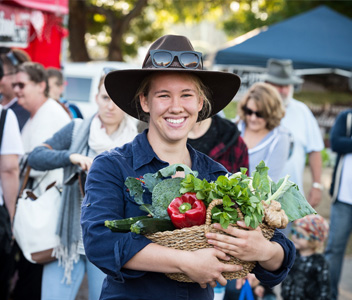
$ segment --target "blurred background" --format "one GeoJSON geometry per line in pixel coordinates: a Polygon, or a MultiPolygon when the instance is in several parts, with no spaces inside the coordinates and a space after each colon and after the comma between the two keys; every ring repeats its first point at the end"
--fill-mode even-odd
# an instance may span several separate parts
{"type": "MultiPolygon", "coordinates": [[[[103,0],[0,0],[0,46],[22,49],[28,53],[33,61],[41,63],[46,67],[56,67],[62,69],[65,79],[64,98],[78,105],[84,115],[89,115],[96,110],[94,98],[99,79],[106,70],[140,67],[150,43],[163,34],[179,34],[187,36],[198,51],[203,53],[204,65],[207,69],[233,72],[239,75],[242,81],[241,91],[224,111],[226,118],[233,119],[236,115],[236,102],[247,88],[255,82],[260,80],[266,69],[266,62],[269,58],[292,59],[296,74],[304,79],[304,83],[295,87],[295,97],[308,105],[317,119],[326,146],[323,152],[324,168],[323,172],[324,196],[316,211],[328,219],[331,199],[328,193],[335,156],[331,151],[329,145],[329,132],[338,113],[352,105],[352,1],[339,1],[237,0],[127,0],[123,1],[103,0]]],[[[352,253],[351,239],[346,254],[351,257],[352,253]]],[[[306,186],[311,184],[307,174],[306,186]]]]}

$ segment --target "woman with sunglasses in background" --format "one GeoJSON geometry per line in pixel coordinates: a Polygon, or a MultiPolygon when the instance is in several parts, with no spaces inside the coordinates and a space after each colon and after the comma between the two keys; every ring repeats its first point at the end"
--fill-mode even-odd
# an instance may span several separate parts
{"type": "Polygon", "coordinates": [[[255,83],[240,101],[238,105],[238,114],[240,119],[238,127],[245,142],[248,148],[249,158],[249,175],[251,173],[262,159],[269,168],[268,175],[275,181],[286,175],[282,173],[284,165],[289,157],[291,139],[288,131],[280,125],[280,120],[285,116],[285,111],[279,94],[271,85],[264,83],[255,83]]]}
{"type": "MultiPolygon", "coordinates": [[[[54,100],[48,97],[48,83],[46,71],[41,64],[32,62],[24,62],[18,68],[12,87],[20,105],[30,113],[30,117],[22,129],[22,140],[25,153],[28,154],[37,146],[43,143],[43,141],[50,137],[57,131],[70,122],[70,118],[64,109],[54,100]]],[[[19,299],[36,299],[40,298],[42,272],[43,266],[39,264],[34,264],[28,261],[20,251],[19,253],[20,259],[16,266],[18,273],[18,279],[15,286],[12,298],[16,300],[19,299]]],[[[39,196],[43,194],[48,186],[55,181],[60,185],[62,182],[63,169],[59,169],[48,172],[40,172],[33,170],[30,171],[27,188],[31,188],[35,195],[39,196]]],[[[24,164],[25,166],[25,159],[23,159],[24,164]]]]}
{"type": "Polygon", "coordinates": [[[44,142],[52,148],[52,151],[45,146],[37,146],[29,156],[28,163],[34,169],[43,171],[64,168],[64,183],[62,195],[63,204],[61,209],[62,213],[59,221],[57,234],[60,238],[60,245],[55,250],[56,256],[59,260],[44,265],[42,284],[42,299],[57,299],[74,300],[77,294],[85,273],[87,274],[89,291],[89,299],[98,299],[105,274],[87,260],[84,250],[80,225],[80,208],[83,197],[81,192],[82,186],[84,190],[84,183],[78,175],[80,170],[89,171],[94,157],[102,152],[124,144],[131,141],[137,133],[137,128],[135,122],[113,103],[107,93],[104,84],[105,75],[99,82],[96,100],[98,111],[95,115],[85,120],[77,118],[44,142]]]}
{"type": "MultiPolygon", "coordinates": [[[[114,71],[108,74],[105,81],[106,88],[113,101],[124,111],[134,117],[149,123],[149,128],[139,135],[131,142],[120,148],[115,148],[96,157],[87,176],[86,193],[82,206],[81,222],[84,242],[87,257],[107,275],[104,281],[100,299],[169,299],[213,300],[214,294],[213,289],[217,281],[224,286],[227,282],[221,272],[241,270],[241,266],[222,263],[219,259],[229,259],[228,255],[233,255],[245,260],[259,261],[254,270],[259,279],[270,285],[277,284],[284,279],[294,259],[294,248],[292,243],[277,231],[270,242],[263,237],[260,228],[247,231],[230,227],[224,231],[231,235],[209,234],[210,242],[219,247],[202,249],[195,251],[184,251],[162,246],[152,242],[144,236],[129,232],[125,233],[113,232],[104,225],[104,221],[146,215],[136,203],[124,184],[128,176],[139,178],[147,173],[154,173],[167,166],[177,163],[185,164],[192,169],[198,171],[200,179],[216,180],[219,175],[224,175],[228,172],[223,166],[186,144],[188,135],[195,123],[216,114],[232,100],[240,85],[240,78],[235,74],[202,70],[201,54],[194,51],[190,41],[184,36],[167,35],[160,38],[152,44],[146,55],[142,69],[114,71]],[[196,283],[185,283],[169,279],[164,273],[186,273],[196,283]]],[[[151,203],[151,193],[144,193],[143,199],[145,203],[151,203]]]]}

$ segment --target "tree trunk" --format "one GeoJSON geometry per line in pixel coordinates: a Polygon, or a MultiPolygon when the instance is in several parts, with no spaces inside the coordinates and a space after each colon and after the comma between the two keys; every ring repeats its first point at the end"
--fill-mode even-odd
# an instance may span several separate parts
{"type": "Polygon", "coordinates": [[[69,0],[69,47],[71,60],[75,62],[80,62],[89,61],[90,59],[86,46],[85,42],[86,26],[86,8],[85,1],[69,0]]]}
{"type": "Polygon", "coordinates": [[[111,28],[111,42],[109,46],[108,60],[113,61],[123,61],[122,44],[123,35],[125,34],[132,19],[140,15],[142,11],[147,4],[149,0],[138,0],[135,5],[131,12],[124,17],[118,19],[112,14],[107,14],[108,21],[111,28]]]}
{"type": "Polygon", "coordinates": [[[112,24],[111,29],[111,41],[109,45],[108,54],[108,60],[111,61],[123,61],[123,57],[121,45],[122,43],[122,39],[124,32],[125,31],[121,30],[123,26],[123,19],[117,20],[115,18],[115,22],[112,24]]]}

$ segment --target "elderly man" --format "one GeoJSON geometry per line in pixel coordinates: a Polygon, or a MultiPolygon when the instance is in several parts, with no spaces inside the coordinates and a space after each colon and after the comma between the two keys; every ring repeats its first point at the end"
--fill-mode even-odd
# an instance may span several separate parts
{"type": "Polygon", "coordinates": [[[308,196],[308,202],[314,207],[318,205],[321,200],[323,187],[321,183],[322,160],[321,155],[321,151],[324,147],[322,136],[317,122],[309,108],[303,103],[292,98],[293,94],[293,85],[300,84],[304,81],[293,74],[292,60],[285,60],[269,59],[267,66],[267,71],[264,80],[275,87],[279,91],[286,108],[286,114],[280,123],[292,132],[294,139],[294,145],[293,152],[286,164],[284,170],[284,174],[289,174],[291,180],[297,184],[303,193],[303,175],[306,158],[306,154],[308,154],[310,169],[313,183],[308,196]]]}
{"type": "MultiPolygon", "coordinates": [[[[30,113],[30,117],[24,126],[22,132],[22,140],[25,153],[31,152],[34,148],[42,143],[60,129],[71,121],[70,117],[61,105],[49,97],[49,91],[47,73],[42,65],[34,62],[25,62],[19,66],[15,76],[15,80],[12,84],[13,89],[20,105],[30,113]]],[[[32,263],[26,260],[22,253],[20,253],[20,260],[17,266],[19,277],[12,297],[14,300],[23,299],[40,299],[41,289],[42,265],[32,263]]],[[[41,195],[49,184],[55,181],[60,185],[63,177],[62,169],[58,169],[47,172],[42,172],[31,170],[30,178],[33,182],[33,189],[36,195],[41,195]]]]}

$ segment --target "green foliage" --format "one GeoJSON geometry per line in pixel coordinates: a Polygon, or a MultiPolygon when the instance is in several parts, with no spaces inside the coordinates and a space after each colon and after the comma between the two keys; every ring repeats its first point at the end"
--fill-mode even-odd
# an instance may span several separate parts
{"type": "Polygon", "coordinates": [[[352,1],[334,1],[316,0],[298,1],[276,0],[239,0],[239,10],[228,15],[228,16],[223,22],[222,27],[228,36],[232,37],[232,38],[243,34],[257,28],[274,24],[322,5],[326,5],[340,13],[350,17],[352,17],[352,1]]]}
{"type": "Polygon", "coordinates": [[[245,222],[247,226],[257,227],[262,220],[264,213],[262,203],[252,192],[252,179],[246,175],[247,170],[244,167],[241,171],[229,177],[227,176],[219,176],[215,182],[207,182],[205,179],[201,180],[190,174],[181,182],[181,193],[188,192],[193,192],[197,193],[197,198],[202,199],[207,206],[214,199],[223,199],[223,203],[222,208],[214,207],[212,211],[212,220],[218,222],[225,228],[231,223],[236,223],[239,219],[236,209],[237,204],[245,217],[245,222]]]}
{"type": "Polygon", "coordinates": [[[264,211],[262,200],[269,204],[273,200],[280,202],[284,210],[290,221],[300,218],[308,214],[316,213],[299,191],[297,185],[289,181],[287,176],[279,180],[277,184],[271,180],[268,174],[268,168],[262,160],[257,166],[251,177],[246,176],[247,170],[243,167],[241,171],[230,176],[219,176],[215,182],[207,182],[205,179],[201,180],[190,174],[181,182],[181,194],[188,192],[193,192],[197,193],[197,198],[202,199],[207,206],[213,199],[223,199],[223,207],[214,207],[212,211],[212,220],[221,224],[225,229],[231,223],[235,223],[239,218],[236,208],[238,206],[244,217],[245,225],[255,228],[263,221],[264,211]]]}
{"type": "Polygon", "coordinates": [[[288,180],[288,175],[284,179],[280,179],[277,184],[272,184],[272,195],[267,201],[275,200],[280,202],[282,208],[285,212],[290,222],[300,218],[304,217],[305,215],[316,214],[316,211],[312,208],[303,195],[299,190],[298,186],[294,183],[288,180]]]}
{"type": "Polygon", "coordinates": [[[141,185],[141,180],[133,177],[127,177],[126,181],[125,179],[125,184],[129,191],[129,193],[134,199],[137,204],[142,205],[143,203],[143,188],[141,185]]]}
{"type": "Polygon", "coordinates": [[[322,104],[320,105],[327,104],[336,105],[349,106],[351,103],[351,92],[347,93],[343,92],[323,91],[301,91],[299,92],[294,94],[294,98],[299,100],[305,103],[309,106],[309,104],[322,104]]]}
{"type": "Polygon", "coordinates": [[[175,178],[165,179],[158,183],[154,188],[152,194],[152,203],[154,215],[157,218],[165,219],[169,219],[168,212],[167,214],[167,209],[171,201],[175,198],[181,196],[180,191],[180,184],[183,178],[177,177],[175,178]]]}
{"type": "Polygon", "coordinates": [[[178,177],[172,178],[166,178],[176,174],[176,172],[183,172],[187,175],[198,176],[198,171],[192,171],[187,165],[181,164],[174,164],[159,170],[155,173],[146,173],[142,178],[126,177],[125,184],[129,191],[130,195],[134,198],[135,202],[140,205],[140,209],[149,213],[155,218],[165,219],[169,219],[169,217],[166,210],[171,201],[175,198],[181,196],[180,191],[180,186],[182,178],[178,177]],[[144,188],[148,189],[152,194],[152,204],[144,203],[143,198],[144,188]]]}

